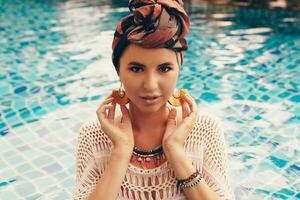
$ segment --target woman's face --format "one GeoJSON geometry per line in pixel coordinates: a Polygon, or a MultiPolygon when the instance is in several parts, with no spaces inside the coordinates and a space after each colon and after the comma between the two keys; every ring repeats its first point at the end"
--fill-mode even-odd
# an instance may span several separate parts
{"type": "Polygon", "coordinates": [[[130,44],[123,53],[120,59],[120,65],[119,74],[120,80],[123,84],[126,94],[132,103],[143,112],[154,112],[160,109],[167,101],[174,91],[179,74],[179,67],[176,58],[176,53],[170,49],[162,48],[144,48],[134,44],[130,44]]]}

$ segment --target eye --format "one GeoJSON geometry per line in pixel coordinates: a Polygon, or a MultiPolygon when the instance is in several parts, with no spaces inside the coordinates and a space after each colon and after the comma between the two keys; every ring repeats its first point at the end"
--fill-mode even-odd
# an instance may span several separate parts
{"type": "Polygon", "coordinates": [[[136,72],[142,72],[140,71],[144,68],[138,66],[134,66],[130,68],[131,71],[136,72]]]}
{"type": "Polygon", "coordinates": [[[171,70],[172,68],[167,65],[164,65],[160,67],[160,71],[165,72],[167,72],[171,70]]]}

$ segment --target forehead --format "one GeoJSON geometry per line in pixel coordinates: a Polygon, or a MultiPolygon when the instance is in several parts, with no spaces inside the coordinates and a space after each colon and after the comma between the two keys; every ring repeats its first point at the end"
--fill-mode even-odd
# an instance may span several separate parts
{"type": "Polygon", "coordinates": [[[134,44],[130,44],[124,51],[120,61],[121,61],[122,64],[122,61],[127,63],[133,61],[137,61],[145,64],[149,64],[149,65],[158,63],[167,62],[172,62],[176,63],[176,56],[175,52],[169,49],[165,48],[145,48],[134,44]]]}

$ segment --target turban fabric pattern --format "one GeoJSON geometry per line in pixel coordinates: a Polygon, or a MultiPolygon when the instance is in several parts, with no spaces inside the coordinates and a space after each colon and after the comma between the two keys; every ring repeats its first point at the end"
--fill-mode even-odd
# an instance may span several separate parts
{"type": "Polygon", "coordinates": [[[182,0],[129,0],[129,9],[131,13],[120,20],[116,28],[112,45],[113,52],[112,59],[117,71],[119,66],[119,59],[123,51],[130,42],[146,48],[168,48],[180,53],[182,62],[183,56],[183,51],[187,50],[187,44],[184,37],[189,31],[190,22],[187,14],[184,9],[182,0]]]}

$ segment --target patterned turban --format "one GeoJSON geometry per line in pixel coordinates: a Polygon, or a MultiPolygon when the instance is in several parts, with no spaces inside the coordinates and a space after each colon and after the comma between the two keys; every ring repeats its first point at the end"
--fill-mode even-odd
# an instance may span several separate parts
{"type": "Polygon", "coordinates": [[[181,58],[181,62],[183,62],[183,51],[187,50],[187,44],[184,37],[189,31],[190,22],[187,14],[184,9],[182,0],[129,0],[129,8],[131,12],[129,15],[121,19],[116,28],[112,45],[113,52],[112,59],[117,72],[119,71],[119,60],[122,53],[129,43],[133,43],[146,48],[168,48],[180,53],[181,58]]]}

